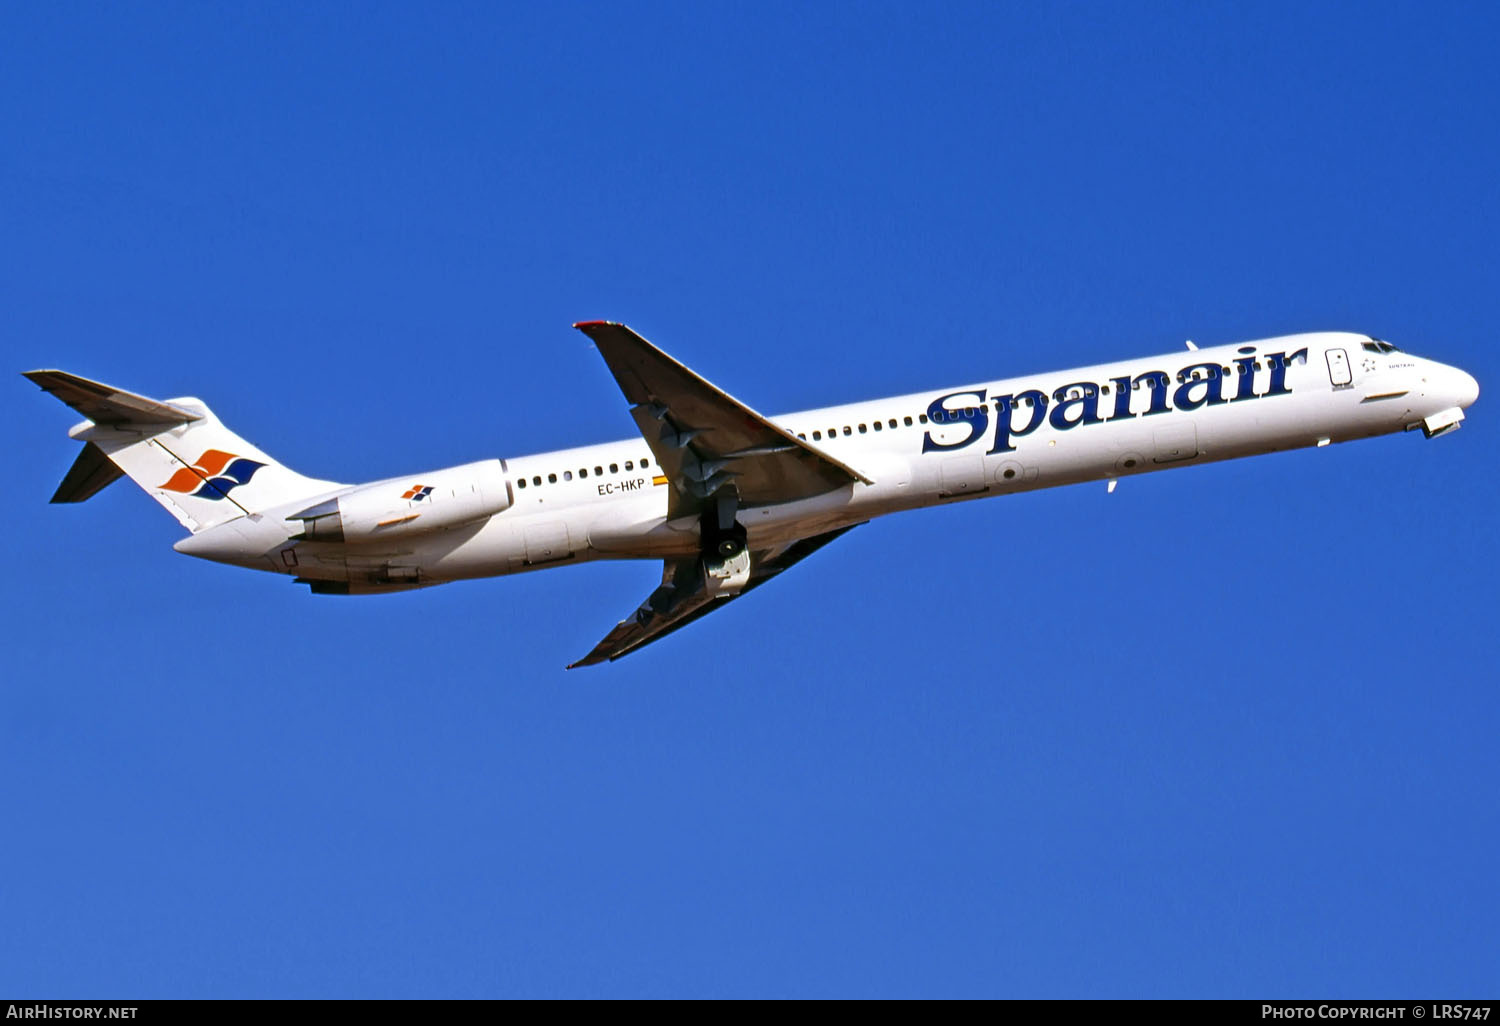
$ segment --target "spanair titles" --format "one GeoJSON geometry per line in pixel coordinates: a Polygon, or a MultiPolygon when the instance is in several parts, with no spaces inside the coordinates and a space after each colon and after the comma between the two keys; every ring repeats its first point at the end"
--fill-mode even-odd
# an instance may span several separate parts
{"type": "Polygon", "coordinates": [[[1260,359],[1248,345],[1230,364],[1195,362],[1179,369],[1175,375],[1176,389],[1168,372],[1152,369],[1107,379],[1103,384],[1090,380],[1073,381],[1051,390],[1026,388],[986,398],[988,387],[954,392],[934,398],[925,411],[930,424],[954,424],[968,433],[956,441],[941,441],[929,430],[924,436],[922,452],[952,452],[991,438],[990,455],[1017,451],[1016,440],[1032,434],[1045,423],[1060,431],[1125,419],[1196,410],[1205,406],[1293,394],[1286,380],[1290,364],[1308,359],[1307,346],[1292,352],[1273,352],[1260,359]],[[1226,380],[1235,383],[1232,395],[1224,396],[1226,380]],[[1265,390],[1256,391],[1258,376],[1265,382],[1265,390]],[[991,410],[994,416],[994,433],[990,434],[991,410]],[[1101,399],[1108,415],[1100,415],[1101,399]]]}

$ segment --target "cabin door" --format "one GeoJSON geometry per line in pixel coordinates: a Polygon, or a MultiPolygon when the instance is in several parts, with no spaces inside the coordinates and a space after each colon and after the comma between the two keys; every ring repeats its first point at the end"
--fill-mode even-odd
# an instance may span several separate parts
{"type": "Polygon", "coordinates": [[[1326,357],[1331,383],[1336,388],[1346,387],[1352,384],[1352,374],[1346,349],[1340,348],[1326,350],[1326,357]]]}

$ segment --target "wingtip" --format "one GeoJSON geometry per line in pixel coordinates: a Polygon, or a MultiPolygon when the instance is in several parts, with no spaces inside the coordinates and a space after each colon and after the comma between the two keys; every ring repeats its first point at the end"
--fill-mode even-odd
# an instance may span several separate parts
{"type": "Polygon", "coordinates": [[[585,331],[590,328],[601,327],[615,326],[617,322],[612,322],[605,320],[587,320],[573,323],[573,327],[578,330],[585,331]]]}

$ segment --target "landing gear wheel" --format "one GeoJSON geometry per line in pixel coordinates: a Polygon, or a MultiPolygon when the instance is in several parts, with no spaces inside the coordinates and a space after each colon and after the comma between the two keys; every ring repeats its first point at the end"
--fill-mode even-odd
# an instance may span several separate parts
{"type": "Polygon", "coordinates": [[[712,599],[727,598],[739,594],[749,583],[752,568],[751,553],[740,543],[737,552],[732,555],[719,556],[712,554],[705,555],[700,562],[706,594],[712,599]]]}

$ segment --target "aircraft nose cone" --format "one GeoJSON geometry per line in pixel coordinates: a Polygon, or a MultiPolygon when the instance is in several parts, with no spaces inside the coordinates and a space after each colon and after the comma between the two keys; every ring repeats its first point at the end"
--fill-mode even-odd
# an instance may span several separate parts
{"type": "Polygon", "coordinates": [[[1476,379],[1470,374],[1458,369],[1455,374],[1457,389],[1456,403],[1461,407],[1466,408],[1476,401],[1479,393],[1479,385],[1476,379]]]}

